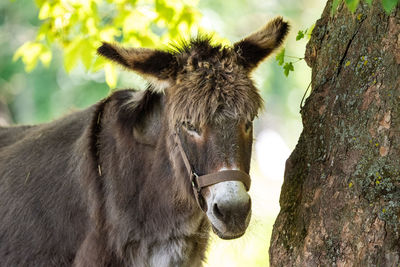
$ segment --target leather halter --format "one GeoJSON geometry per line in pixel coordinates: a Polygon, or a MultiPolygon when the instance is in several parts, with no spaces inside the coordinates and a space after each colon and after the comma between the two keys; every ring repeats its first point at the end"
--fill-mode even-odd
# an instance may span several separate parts
{"type": "Polygon", "coordinates": [[[174,135],[176,143],[178,147],[189,176],[196,201],[199,207],[205,212],[207,211],[207,207],[204,202],[204,199],[201,193],[201,190],[206,187],[212,185],[222,182],[227,181],[241,181],[245,186],[247,192],[250,188],[251,180],[249,174],[246,173],[240,170],[226,170],[200,176],[194,172],[192,167],[186,154],[183,148],[179,135],[175,131],[174,135]]]}

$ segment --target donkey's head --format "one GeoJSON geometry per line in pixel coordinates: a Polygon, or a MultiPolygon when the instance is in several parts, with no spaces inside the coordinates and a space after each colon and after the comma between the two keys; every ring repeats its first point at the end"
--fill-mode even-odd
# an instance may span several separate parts
{"type": "Polygon", "coordinates": [[[182,170],[188,169],[183,178],[188,181],[192,180],[195,195],[202,210],[206,212],[215,232],[222,238],[229,239],[241,236],[247,228],[251,213],[251,200],[247,193],[249,185],[247,179],[250,168],[251,151],[253,136],[252,129],[253,121],[262,105],[262,100],[250,77],[251,71],[281,44],[288,31],[288,24],[279,17],[270,22],[260,30],[229,47],[211,44],[209,37],[199,37],[188,42],[172,51],[165,51],[137,48],[124,49],[117,46],[105,43],[97,50],[100,54],[113,60],[147,78],[156,90],[163,90],[166,97],[165,117],[168,121],[169,142],[176,148],[173,160],[177,175],[182,177],[182,170]]]}

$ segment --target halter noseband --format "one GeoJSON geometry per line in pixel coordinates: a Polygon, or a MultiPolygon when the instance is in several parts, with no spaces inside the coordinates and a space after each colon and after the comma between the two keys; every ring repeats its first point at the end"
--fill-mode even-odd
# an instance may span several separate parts
{"type": "Polygon", "coordinates": [[[251,180],[248,174],[240,170],[226,170],[200,176],[194,172],[192,167],[184,150],[179,136],[177,132],[175,132],[174,135],[176,143],[179,149],[185,166],[188,172],[194,194],[197,203],[200,208],[205,212],[207,211],[207,207],[204,202],[204,199],[200,191],[205,187],[222,182],[227,181],[238,181],[242,182],[245,186],[247,192],[250,188],[251,180]]]}

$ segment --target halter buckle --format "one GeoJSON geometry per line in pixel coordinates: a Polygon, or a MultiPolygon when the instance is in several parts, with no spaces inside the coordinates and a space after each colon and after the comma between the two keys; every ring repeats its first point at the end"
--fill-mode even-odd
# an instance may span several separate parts
{"type": "Polygon", "coordinates": [[[196,173],[192,171],[191,179],[192,187],[198,192],[202,191],[201,190],[201,188],[199,188],[197,181],[198,177],[199,177],[196,173]]]}

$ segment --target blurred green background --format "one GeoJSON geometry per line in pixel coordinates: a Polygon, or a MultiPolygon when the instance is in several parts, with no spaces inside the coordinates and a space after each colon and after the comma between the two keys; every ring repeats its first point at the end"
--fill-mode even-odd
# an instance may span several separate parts
{"type": "MultiPolygon", "coordinates": [[[[238,240],[224,241],[213,235],[206,266],[268,266],[268,250],[273,223],[279,211],[279,195],[282,182],[285,161],[295,146],[302,129],[301,119],[299,112],[301,99],[311,79],[310,70],[303,60],[294,64],[295,70],[287,78],[273,55],[254,72],[254,80],[261,92],[265,102],[265,110],[259,117],[255,124],[255,141],[251,173],[253,180],[252,188],[250,192],[253,200],[253,212],[252,221],[246,234],[238,240]]],[[[28,74],[21,60],[13,61],[14,54],[21,45],[30,40],[34,40],[42,21],[38,19],[39,9],[33,0],[16,0],[12,1],[2,0],[0,4],[0,99],[7,104],[11,112],[12,119],[15,124],[31,124],[45,122],[58,118],[75,110],[89,106],[109,94],[111,90],[105,82],[105,74],[103,70],[95,72],[86,70],[82,63],[78,63],[70,72],[66,73],[62,46],[51,45],[52,58],[47,68],[40,63],[28,74]]],[[[303,57],[307,38],[296,41],[297,32],[311,27],[319,17],[326,2],[319,0],[201,0],[194,4],[200,15],[195,22],[198,28],[216,33],[233,43],[262,26],[270,19],[280,14],[292,24],[291,32],[285,43],[286,55],[303,57]]],[[[118,68],[119,77],[116,83],[116,88],[143,88],[145,83],[140,77],[118,68]]],[[[189,33],[182,30],[178,36],[188,37],[189,33]]],[[[164,38],[159,40],[166,46],[169,40],[164,38]]]]}

